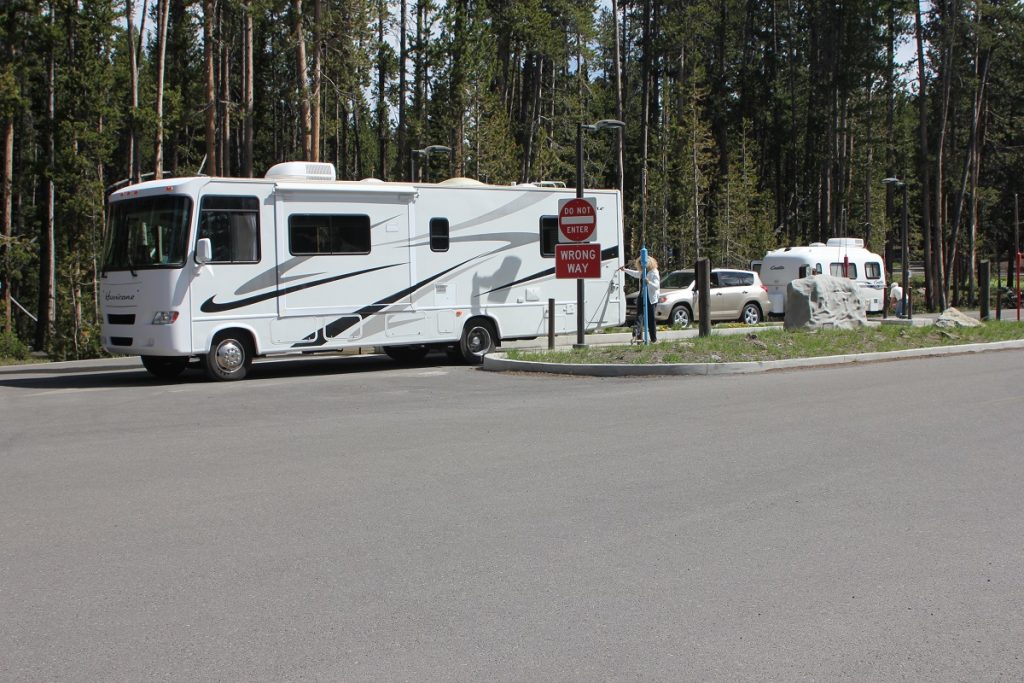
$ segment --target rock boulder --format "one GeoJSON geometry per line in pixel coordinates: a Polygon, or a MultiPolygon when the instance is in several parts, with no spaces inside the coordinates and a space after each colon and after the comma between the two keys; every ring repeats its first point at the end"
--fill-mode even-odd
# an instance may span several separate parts
{"type": "Polygon", "coordinates": [[[784,325],[785,329],[811,329],[832,328],[853,329],[867,324],[866,311],[861,298],[858,285],[851,280],[822,274],[791,281],[787,287],[784,325]]]}
{"type": "Polygon", "coordinates": [[[971,327],[977,327],[984,324],[964,314],[954,307],[949,307],[936,318],[934,325],[940,328],[971,327]]]}

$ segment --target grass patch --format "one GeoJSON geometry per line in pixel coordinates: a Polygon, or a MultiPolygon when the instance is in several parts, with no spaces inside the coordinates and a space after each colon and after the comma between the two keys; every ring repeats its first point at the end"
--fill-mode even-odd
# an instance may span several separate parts
{"type": "Polygon", "coordinates": [[[851,330],[788,331],[782,329],[764,329],[746,334],[722,335],[666,341],[648,345],[592,346],[586,349],[543,351],[509,350],[506,357],[517,360],[560,363],[605,364],[719,363],[765,361],[878,352],[1024,339],[1024,323],[992,321],[975,328],[942,329],[933,326],[915,327],[890,325],[874,326],[851,330]]]}

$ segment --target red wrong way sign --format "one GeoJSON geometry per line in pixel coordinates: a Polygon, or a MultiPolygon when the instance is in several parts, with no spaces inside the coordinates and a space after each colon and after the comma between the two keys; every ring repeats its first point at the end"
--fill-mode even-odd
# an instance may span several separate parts
{"type": "Polygon", "coordinates": [[[592,279],[600,277],[601,263],[601,244],[593,243],[585,244],[561,244],[555,245],[556,266],[556,279],[592,279]]]}
{"type": "Polygon", "coordinates": [[[558,226],[559,230],[559,242],[570,243],[589,242],[593,240],[596,234],[596,224],[597,214],[594,198],[572,198],[559,200],[558,226]]]}

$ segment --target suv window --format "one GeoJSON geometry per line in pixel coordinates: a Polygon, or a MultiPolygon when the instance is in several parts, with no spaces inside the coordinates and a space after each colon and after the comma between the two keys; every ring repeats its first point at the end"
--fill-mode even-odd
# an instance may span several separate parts
{"type": "Polygon", "coordinates": [[[724,287],[745,286],[752,286],[754,282],[754,275],[751,273],[735,271],[723,271],[718,274],[719,278],[720,286],[724,287]]]}
{"type": "Polygon", "coordinates": [[[666,276],[661,282],[661,289],[683,289],[688,287],[695,280],[695,273],[691,271],[675,271],[666,276]]]}

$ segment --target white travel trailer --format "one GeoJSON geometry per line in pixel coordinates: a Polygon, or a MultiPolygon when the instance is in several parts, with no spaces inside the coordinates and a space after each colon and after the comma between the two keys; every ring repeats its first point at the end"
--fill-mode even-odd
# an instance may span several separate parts
{"type": "Polygon", "coordinates": [[[786,247],[768,252],[762,261],[759,271],[762,282],[767,286],[773,315],[784,315],[787,285],[793,280],[810,275],[816,271],[838,277],[846,277],[858,283],[866,311],[871,312],[883,311],[885,291],[885,271],[882,257],[864,248],[863,240],[858,238],[833,238],[824,243],[813,243],[807,246],[786,247]]]}
{"type": "MultiPolygon", "coordinates": [[[[555,331],[564,333],[576,330],[576,281],[555,278],[558,202],[575,191],[530,185],[493,186],[466,179],[452,179],[436,184],[403,184],[378,181],[336,181],[332,164],[290,162],[274,166],[263,179],[191,177],[146,182],[119,190],[110,197],[110,217],[101,282],[102,344],[112,354],[139,355],[151,375],[174,378],[197,356],[211,379],[241,379],[256,356],[338,350],[358,346],[380,346],[396,360],[414,360],[439,347],[474,364],[504,340],[540,337],[548,332],[548,299],[555,299],[555,331]]],[[[585,280],[585,321],[588,329],[620,324],[626,316],[621,274],[622,206],[617,190],[588,190],[598,209],[596,241],[602,246],[601,278],[585,280]]]]}

